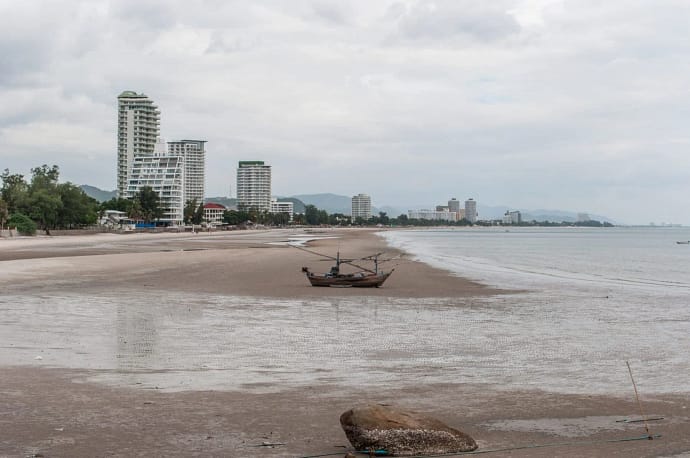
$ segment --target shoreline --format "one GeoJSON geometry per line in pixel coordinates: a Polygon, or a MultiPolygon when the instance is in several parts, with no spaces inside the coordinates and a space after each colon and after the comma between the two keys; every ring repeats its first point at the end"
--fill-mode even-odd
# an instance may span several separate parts
{"type": "MultiPolygon", "coordinates": [[[[484,300],[514,292],[492,289],[413,260],[401,264],[382,289],[312,288],[299,270],[303,264],[324,272],[331,264],[303,251],[267,243],[282,242],[292,235],[344,235],[340,237],[310,241],[313,251],[359,257],[383,250],[386,241],[373,230],[352,230],[311,233],[289,231],[157,238],[158,234],[61,241],[53,246],[30,243],[2,253],[13,260],[0,261],[0,286],[8,299],[0,298],[0,347],[4,354],[0,380],[4,414],[0,419],[0,457],[42,454],[46,456],[237,456],[290,457],[330,453],[342,457],[349,446],[337,419],[343,411],[365,402],[381,402],[427,413],[474,436],[482,450],[550,443],[580,442],[584,445],[505,451],[490,456],[532,457],[627,456],[679,456],[690,451],[690,393],[648,395],[643,385],[640,393],[647,416],[665,417],[650,424],[652,434],[663,434],[659,440],[618,443],[601,442],[645,434],[642,423],[620,423],[621,419],[639,419],[639,410],[629,383],[612,393],[567,394],[537,389],[516,389],[508,379],[504,384],[448,381],[440,384],[427,376],[445,366],[434,359],[444,348],[433,354],[416,354],[415,341],[440,341],[436,323],[454,319],[484,300]],[[264,298],[263,302],[226,302],[228,296],[264,298]],[[347,381],[338,375],[340,365],[353,372],[347,381]],[[286,444],[272,447],[260,447],[263,442],[286,444]],[[169,390],[179,381],[186,389],[169,390]],[[366,373],[376,370],[381,381],[366,373]],[[56,257],[39,257],[51,250],[56,257]],[[394,305],[378,306],[387,299],[394,305]]],[[[473,344],[463,329],[454,329],[458,336],[473,344]]]]}
{"type": "Polygon", "coordinates": [[[10,291],[23,291],[20,280],[28,275],[59,283],[65,288],[71,286],[82,288],[95,284],[100,289],[110,284],[114,287],[127,280],[132,288],[147,288],[151,283],[164,290],[204,291],[208,293],[273,297],[350,297],[360,295],[376,297],[453,297],[486,296],[511,292],[489,287],[435,268],[419,261],[405,260],[398,263],[393,274],[381,288],[367,288],[365,292],[357,288],[318,288],[310,286],[301,271],[301,266],[309,266],[316,272],[327,271],[331,264],[320,261],[319,256],[288,247],[286,242],[291,238],[307,239],[311,236],[332,237],[312,239],[306,246],[314,251],[334,256],[341,247],[343,256],[359,258],[383,251],[397,255],[403,252],[387,245],[385,239],[376,235],[379,229],[347,229],[325,231],[320,233],[287,230],[251,231],[218,235],[193,234],[177,235],[142,234],[135,236],[74,236],[48,248],[45,242],[18,244],[0,253],[0,287],[4,285],[10,291]],[[81,285],[82,275],[90,276],[89,284],[81,285]],[[186,278],[182,285],[178,278],[186,278]],[[285,245],[270,245],[279,242],[285,245]]]}

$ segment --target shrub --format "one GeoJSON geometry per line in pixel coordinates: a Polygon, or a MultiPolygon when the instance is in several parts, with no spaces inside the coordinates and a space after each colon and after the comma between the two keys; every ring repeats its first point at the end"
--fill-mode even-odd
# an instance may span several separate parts
{"type": "Polygon", "coordinates": [[[15,213],[10,216],[8,221],[9,227],[15,227],[18,233],[25,235],[33,235],[36,233],[37,227],[36,223],[32,219],[25,215],[20,213],[15,213]]]}

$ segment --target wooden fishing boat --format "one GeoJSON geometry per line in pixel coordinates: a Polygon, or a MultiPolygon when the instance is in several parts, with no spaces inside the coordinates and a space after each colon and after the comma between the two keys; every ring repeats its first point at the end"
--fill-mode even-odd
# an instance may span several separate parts
{"type": "Polygon", "coordinates": [[[300,247],[296,247],[305,251],[311,252],[335,261],[335,265],[327,272],[322,274],[318,274],[310,271],[309,267],[302,267],[302,272],[304,272],[311,285],[318,287],[356,287],[360,288],[373,287],[379,288],[392,273],[394,269],[387,271],[381,271],[378,267],[380,253],[363,258],[358,259],[357,261],[372,261],[374,264],[374,269],[370,269],[354,263],[352,259],[341,259],[339,251],[335,257],[313,252],[300,247]],[[340,269],[342,264],[346,264],[360,269],[359,271],[351,273],[343,273],[340,269]]]}
{"type": "Polygon", "coordinates": [[[360,272],[348,274],[333,274],[330,272],[322,274],[317,274],[310,271],[306,266],[301,269],[306,275],[312,286],[331,287],[380,287],[391,274],[394,271],[373,273],[374,272],[360,272]]]}

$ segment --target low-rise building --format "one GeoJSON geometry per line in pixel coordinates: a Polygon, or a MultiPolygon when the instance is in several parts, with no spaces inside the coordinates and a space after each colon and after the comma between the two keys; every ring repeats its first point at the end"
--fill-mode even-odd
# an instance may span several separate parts
{"type": "Polygon", "coordinates": [[[427,220],[438,221],[457,221],[457,213],[446,210],[439,211],[433,210],[423,209],[421,210],[408,210],[408,218],[411,219],[427,220]]]}
{"type": "Polygon", "coordinates": [[[289,221],[293,221],[294,207],[293,202],[280,202],[276,199],[272,199],[270,206],[270,213],[287,213],[289,216],[289,221]]]}
{"type": "Polygon", "coordinates": [[[518,211],[506,211],[506,212],[503,217],[503,224],[520,224],[522,221],[521,213],[518,211]]]}
{"type": "Polygon", "coordinates": [[[216,203],[209,202],[203,205],[204,217],[204,221],[208,224],[212,226],[223,224],[224,220],[224,214],[227,209],[223,205],[216,203]]]}

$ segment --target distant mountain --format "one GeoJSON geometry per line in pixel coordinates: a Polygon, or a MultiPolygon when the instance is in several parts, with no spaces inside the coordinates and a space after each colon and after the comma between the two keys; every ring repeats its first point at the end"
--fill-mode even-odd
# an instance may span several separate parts
{"type": "MultiPolygon", "coordinates": [[[[506,211],[520,210],[523,221],[532,221],[569,222],[576,222],[578,219],[578,213],[569,211],[537,209],[537,210],[518,209],[513,207],[501,206],[486,206],[478,205],[478,209],[479,219],[484,220],[492,220],[501,219],[506,211]]],[[[590,219],[605,222],[616,224],[613,220],[605,216],[589,214],[590,219]]]]}
{"type": "Polygon", "coordinates": [[[117,191],[108,191],[102,190],[96,187],[88,185],[80,185],[80,188],[89,196],[95,199],[99,202],[104,202],[112,199],[116,197],[117,191]]]}
{"type": "Polygon", "coordinates": [[[226,197],[207,197],[203,199],[205,203],[215,203],[220,204],[224,206],[229,209],[235,209],[237,200],[238,199],[226,197]]]}
{"type": "MultiPolygon", "coordinates": [[[[216,203],[223,205],[229,209],[237,209],[237,198],[221,197],[208,197],[203,200],[207,203],[211,202],[216,203]]],[[[303,202],[296,198],[290,197],[279,197],[276,199],[280,202],[293,202],[293,211],[296,213],[304,213],[305,205],[303,202]]]]}
{"type": "Polygon", "coordinates": [[[347,215],[351,214],[351,197],[327,193],[323,194],[297,195],[292,197],[301,201],[306,205],[313,205],[319,209],[327,211],[329,214],[340,213],[347,215]]]}

